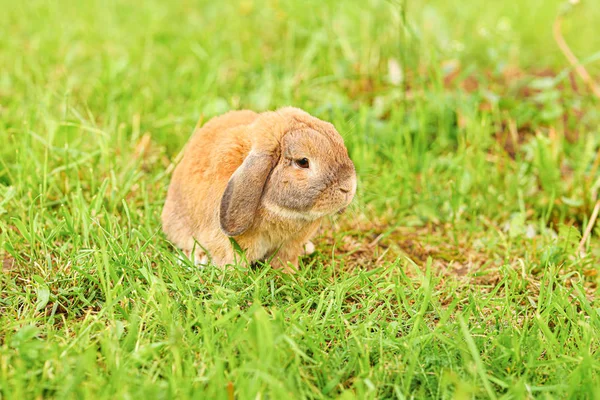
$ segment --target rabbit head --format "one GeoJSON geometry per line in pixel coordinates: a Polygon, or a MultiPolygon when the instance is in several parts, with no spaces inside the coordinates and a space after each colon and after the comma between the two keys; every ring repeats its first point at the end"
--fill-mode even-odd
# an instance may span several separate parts
{"type": "Polygon", "coordinates": [[[229,236],[238,236],[251,227],[260,208],[268,211],[284,219],[303,221],[313,221],[330,214],[336,213],[348,206],[354,196],[356,189],[356,177],[354,165],[350,159],[342,138],[332,125],[311,116],[303,111],[293,108],[285,108],[273,113],[265,113],[247,128],[251,130],[252,148],[240,167],[233,174],[222,197],[220,211],[220,221],[222,230],[229,236]]]}

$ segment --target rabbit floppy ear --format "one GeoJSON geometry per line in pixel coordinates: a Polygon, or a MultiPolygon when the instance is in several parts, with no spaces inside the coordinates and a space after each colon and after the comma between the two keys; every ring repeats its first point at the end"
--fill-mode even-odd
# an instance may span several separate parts
{"type": "Polygon", "coordinates": [[[274,156],[268,153],[260,153],[252,150],[230,178],[221,200],[220,211],[220,225],[223,232],[229,236],[237,236],[249,229],[253,221],[260,202],[267,179],[274,165],[275,161],[274,156]]]}

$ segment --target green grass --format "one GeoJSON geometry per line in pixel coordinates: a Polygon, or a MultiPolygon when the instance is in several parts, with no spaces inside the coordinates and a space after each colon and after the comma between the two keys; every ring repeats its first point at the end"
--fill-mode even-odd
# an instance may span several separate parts
{"type": "MultiPolygon", "coordinates": [[[[552,39],[552,23],[562,5],[559,1],[472,2],[243,0],[239,2],[1,1],[0,6],[0,305],[0,398],[361,398],[597,398],[600,378],[599,228],[585,243],[585,257],[576,251],[600,190],[600,104],[574,74],[552,39]],[[345,138],[359,175],[359,192],[351,210],[327,224],[317,240],[317,255],[303,259],[303,269],[293,277],[265,267],[198,270],[175,262],[177,254],[161,233],[159,218],[173,164],[198,120],[237,108],[270,109],[293,104],[334,123],[345,138]]],[[[584,0],[565,16],[563,31],[568,44],[599,82],[600,7],[584,0]]]]}

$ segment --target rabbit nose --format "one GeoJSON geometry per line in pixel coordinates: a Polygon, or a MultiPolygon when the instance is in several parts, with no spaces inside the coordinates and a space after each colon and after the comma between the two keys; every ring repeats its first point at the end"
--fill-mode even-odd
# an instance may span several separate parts
{"type": "Polygon", "coordinates": [[[346,194],[350,192],[351,190],[351,188],[341,187],[339,189],[342,193],[346,194]]]}

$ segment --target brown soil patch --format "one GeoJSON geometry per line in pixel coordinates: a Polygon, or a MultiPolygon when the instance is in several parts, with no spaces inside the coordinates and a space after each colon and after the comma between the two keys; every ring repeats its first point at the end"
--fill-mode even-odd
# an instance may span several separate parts
{"type": "MultiPolygon", "coordinates": [[[[480,272],[488,267],[499,267],[502,263],[502,259],[496,255],[487,254],[472,244],[474,238],[464,237],[456,238],[452,236],[452,227],[448,225],[431,225],[420,227],[394,227],[375,221],[363,221],[342,222],[343,226],[334,230],[330,228],[324,230],[317,240],[319,246],[327,255],[331,252],[343,261],[343,269],[350,270],[358,268],[374,268],[386,263],[393,263],[399,260],[413,264],[418,268],[424,269],[431,258],[432,268],[440,274],[465,277],[475,272],[480,272]]],[[[412,274],[408,268],[405,273],[412,274]]]]}
{"type": "MultiPolygon", "coordinates": [[[[523,277],[522,261],[526,258],[531,262],[538,263],[542,253],[535,254],[535,238],[525,250],[521,245],[508,249],[504,245],[486,246],[484,241],[489,235],[489,228],[478,232],[462,232],[450,224],[433,224],[417,227],[395,227],[382,221],[370,220],[363,216],[352,220],[340,221],[338,227],[326,227],[315,242],[327,259],[332,255],[340,262],[339,267],[347,271],[358,269],[371,269],[399,263],[405,275],[413,276],[426,270],[428,263],[436,276],[445,277],[460,281],[462,286],[468,289],[469,285],[476,285],[479,291],[490,291],[501,282],[501,267],[510,267],[529,282],[524,290],[532,296],[539,292],[540,281],[543,271],[538,269],[529,272],[523,277]],[[524,254],[533,250],[534,254],[524,254]]],[[[582,273],[586,280],[585,285],[586,295],[590,300],[595,298],[597,267],[584,267],[582,273]]],[[[565,276],[565,285],[569,286],[568,271],[559,270],[558,273],[565,276]]]]}
{"type": "Polygon", "coordinates": [[[6,274],[10,273],[16,269],[16,264],[15,259],[9,256],[5,256],[3,259],[2,266],[2,272],[6,274]]]}

